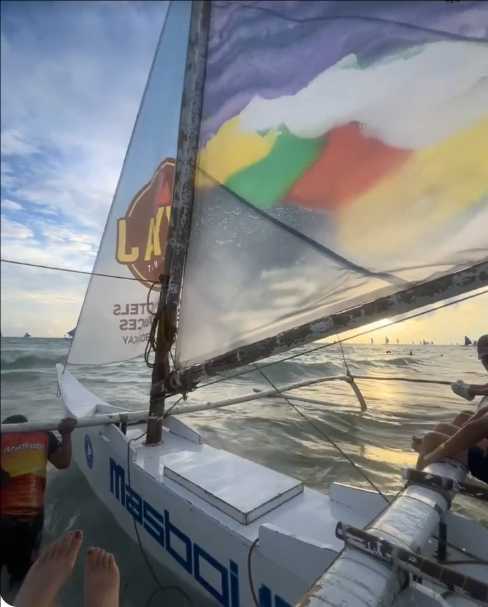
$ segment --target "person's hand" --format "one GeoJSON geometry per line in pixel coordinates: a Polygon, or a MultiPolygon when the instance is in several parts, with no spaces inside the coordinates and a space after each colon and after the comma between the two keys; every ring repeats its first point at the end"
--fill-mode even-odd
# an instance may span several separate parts
{"type": "Polygon", "coordinates": [[[474,396],[470,390],[471,386],[465,383],[461,380],[459,380],[451,384],[451,388],[454,393],[459,396],[469,401],[473,400],[474,396]]]}
{"type": "Polygon", "coordinates": [[[427,454],[424,454],[420,456],[417,462],[417,469],[421,470],[431,464],[437,462],[441,460],[445,457],[444,450],[444,444],[439,445],[436,449],[427,454]]]}
{"type": "Polygon", "coordinates": [[[424,455],[420,455],[417,462],[416,469],[421,470],[438,460],[439,458],[435,457],[434,452],[429,453],[431,454],[424,455]]]}
{"type": "Polygon", "coordinates": [[[67,417],[62,420],[61,421],[58,426],[58,430],[62,436],[66,435],[70,435],[76,426],[78,421],[74,418],[67,417]]]}
{"type": "Polygon", "coordinates": [[[423,449],[423,440],[420,436],[413,435],[411,445],[412,449],[418,453],[421,453],[423,449]]]}

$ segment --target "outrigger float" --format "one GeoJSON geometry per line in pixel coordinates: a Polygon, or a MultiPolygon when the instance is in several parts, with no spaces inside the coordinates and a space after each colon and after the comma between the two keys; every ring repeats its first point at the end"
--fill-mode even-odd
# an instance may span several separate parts
{"type": "MultiPolygon", "coordinates": [[[[417,3],[177,1],[170,4],[68,358],[67,365],[111,363],[142,355],[153,369],[149,411],[125,411],[103,401],[80,384],[67,367],[58,366],[58,382],[67,413],[79,421],[73,436],[75,460],[96,494],[139,547],[222,607],[284,607],[462,606],[487,604],[488,529],[450,510],[452,500],[459,491],[487,501],[486,490],[465,481],[466,469],[452,460],[405,472],[405,488],[394,497],[334,482],[325,494],[306,487],[301,481],[209,445],[178,415],[268,398],[295,398],[293,391],[310,380],[211,403],[177,401],[209,379],[308,343],[484,288],[488,283],[488,207],[486,203],[487,37],[488,4],[482,3],[417,3]]],[[[348,381],[364,410],[366,404],[351,374],[313,381],[348,381]]],[[[50,423],[2,427],[2,432],[49,428],[50,423]]]]}

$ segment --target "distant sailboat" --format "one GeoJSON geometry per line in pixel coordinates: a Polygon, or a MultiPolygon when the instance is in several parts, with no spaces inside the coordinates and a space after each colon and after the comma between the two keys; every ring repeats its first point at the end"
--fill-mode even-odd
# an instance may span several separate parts
{"type": "Polygon", "coordinates": [[[464,340],[464,344],[465,346],[469,346],[472,345],[472,342],[468,336],[465,336],[464,340]]]}
{"type": "Polygon", "coordinates": [[[24,335],[24,338],[30,338],[32,337],[27,331],[24,335]]]}

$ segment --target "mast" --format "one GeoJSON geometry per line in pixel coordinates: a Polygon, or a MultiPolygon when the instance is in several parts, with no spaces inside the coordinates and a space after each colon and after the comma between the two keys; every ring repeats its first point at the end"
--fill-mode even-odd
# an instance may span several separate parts
{"type": "Polygon", "coordinates": [[[151,381],[149,418],[147,428],[147,444],[160,443],[162,432],[162,418],[170,370],[169,357],[176,330],[176,314],[191,224],[191,217],[194,194],[194,179],[198,150],[200,125],[203,95],[210,14],[210,0],[193,0],[181,109],[172,209],[165,263],[165,274],[160,277],[161,287],[158,309],[152,332],[156,337],[155,359],[151,381]]]}

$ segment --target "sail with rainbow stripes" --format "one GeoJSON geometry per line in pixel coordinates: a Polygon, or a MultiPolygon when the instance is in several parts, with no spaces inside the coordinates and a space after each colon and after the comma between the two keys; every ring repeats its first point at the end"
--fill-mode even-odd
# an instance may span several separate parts
{"type": "Polygon", "coordinates": [[[192,229],[182,293],[180,332],[177,343],[177,362],[181,368],[307,322],[488,259],[488,5],[480,2],[213,2],[212,6],[192,229]]]}

